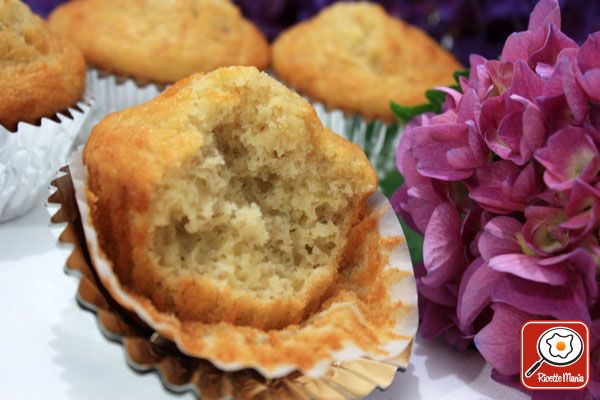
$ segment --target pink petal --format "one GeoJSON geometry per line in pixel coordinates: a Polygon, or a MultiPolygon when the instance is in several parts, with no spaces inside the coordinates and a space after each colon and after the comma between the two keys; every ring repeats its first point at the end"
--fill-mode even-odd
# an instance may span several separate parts
{"type": "Polygon", "coordinates": [[[522,125],[522,111],[517,111],[506,115],[502,120],[498,128],[496,137],[490,136],[486,137],[490,149],[496,153],[500,157],[504,159],[509,159],[514,158],[515,151],[519,146],[520,139],[523,134],[522,125]]]}
{"type": "Polygon", "coordinates": [[[491,60],[486,62],[484,66],[487,70],[489,76],[497,93],[501,94],[513,83],[514,65],[512,62],[501,62],[497,60],[491,60]]]}
{"type": "Polygon", "coordinates": [[[521,119],[521,136],[518,148],[518,156],[514,156],[510,159],[518,165],[523,165],[528,162],[532,158],[534,151],[543,146],[546,140],[547,131],[546,122],[544,116],[537,106],[528,100],[522,97],[513,94],[510,98],[523,104],[524,108],[521,119]]]}
{"type": "Polygon", "coordinates": [[[437,86],[433,89],[444,93],[451,99],[451,103],[450,103],[452,108],[456,108],[462,97],[462,93],[458,91],[448,87],[441,86],[437,86]]]}
{"type": "Polygon", "coordinates": [[[561,23],[560,7],[557,0],[541,0],[536,5],[530,16],[528,28],[531,31],[539,29],[550,23],[554,23],[560,29],[561,23]]]}
{"type": "Polygon", "coordinates": [[[479,160],[475,156],[469,147],[458,147],[449,150],[446,154],[447,160],[452,167],[461,169],[468,168],[476,168],[479,164],[479,160]]]}
{"type": "Polygon", "coordinates": [[[492,258],[488,261],[489,267],[497,271],[509,273],[531,281],[550,284],[551,285],[564,285],[567,281],[568,275],[564,267],[559,265],[539,266],[537,257],[528,256],[524,254],[503,254],[492,258]]]}
{"type": "Polygon", "coordinates": [[[549,80],[551,78],[555,71],[555,67],[552,65],[547,64],[543,63],[538,63],[535,69],[535,73],[540,77],[545,80],[549,80]]]}
{"type": "Polygon", "coordinates": [[[457,112],[458,110],[457,121],[459,123],[464,123],[468,121],[478,121],[479,115],[480,101],[474,89],[468,89],[461,98],[458,103],[457,112]]]}
{"type": "Polygon", "coordinates": [[[431,287],[424,284],[421,279],[418,279],[416,283],[419,295],[420,295],[438,304],[450,307],[455,307],[457,300],[456,294],[454,293],[446,287],[431,287]]]}
{"type": "Polygon", "coordinates": [[[581,72],[576,71],[576,65],[571,61],[564,71],[563,78],[564,95],[573,115],[575,125],[581,125],[588,113],[590,108],[587,96],[577,81],[576,74],[581,72]]]}
{"type": "Polygon", "coordinates": [[[600,68],[598,69],[590,70],[586,72],[582,75],[577,75],[577,81],[580,85],[586,94],[592,101],[597,103],[600,102],[600,68]]]}
{"type": "MultiPolygon", "coordinates": [[[[524,240],[532,251],[543,257],[548,257],[554,253],[558,253],[565,249],[569,243],[569,237],[568,232],[560,227],[567,217],[562,207],[558,208],[535,206],[529,206],[525,211],[527,221],[524,226],[522,231],[524,240]]],[[[543,265],[549,258],[543,258],[538,261],[538,265],[543,265]]]]}
{"type": "Polygon", "coordinates": [[[594,303],[598,294],[598,288],[596,282],[596,267],[592,255],[582,248],[578,248],[570,253],[542,260],[541,265],[559,265],[566,266],[570,269],[579,272],[587,292],[590,304],[594,303]]]}
{"type": "MultiPolygon", "coordinates": [[[[571,48],[577,48],[577,44],[560,30],[561,29],[554,24],[549,24],[547,29],[548,29],[547,35],[543,45],[539,47],[533,52],[529,58],[529,64],[534,66],[538,63],[554,64],[556,61],[558,56],[564,49],[571,48]]],[[[541,30],[537,32],[543,31],[541,30]]]]}
{"type": "Polygon", "coordinates": [[[533,100],[542,94],[544,82],[529,66],[524,60],[517,60],[514,65],[514,74],[510,90],[510,95],[517,95],[525,98],[529,100],[533,100]]]}
{"type": "Polygon", "coordinates": [[[472,262],[465,272],[461,281],[458,298],[457,309],[457,315],[459,323],[459,327],[463,332],[468,330],[478,316],[491,301],[491,294],[496,282],[503,275],[487,267],[481,257],[472,262]]]}
{"type": "Polygon", "coordinates": [[[413,220],[419,231],[425,232],[430,219],[437,206],[444,203],[445,200],[436,192],[430,183],[426,184],[420,184],[408,189],[408,200],[407,202],[408,208],[413,220]]]}
{"type": "Polygon", "coordinates": [[[419,304],[419,308],[421,323],[419,327],[419,331],[422,336],[427,339],[433,339],[452,327],[455,323],[448,317],[455,310],[451,307],[445,306],[426,300],[419,304]]]}
{"type": "Polygon", "coordinates": [[[575,279],[567,285],[555,286],[532,282],[509,276],[507,276],[497,282],[491,297],[493,302],[505,303],[531,314],[559,319],[589,321],[590,317],[584,288],[581,279],[575,279]]]}
{"type": "Polygon", "coordinates": [[[524,202],[528,200],[532,197],[539,193],[539,185],[538,180],[536,175],[535,166],[533,161],[530,161],[527,165],[521,172],[516,179],[513,186],[511,195],[513,199],[517,199],[524,202]]]}
{"type": "Polygon", "coordinates": [[[529,320],[534,319],[534,316],[530,315],[503,303],[497,303],[492,306],[494,310],[494,315],[492,321],[479,332],[474,339],[476,347],[487,361],[502,374],[507,375],[519,374],[520,368],[520,330],[522,325],[529,320]]]}
{"type": "Polygon", "coordinates": [[[467,165],[459,168],[449,163],[447,153],[451,150],[457,148],[464,147],[468,144],[467,137],[467,126],[463,124],[455,124],[453,125],[432,125],[425,127],[419,127],[414,129],[414,135],[411,140],[414,155],[418,160],[417,169],[422,175],[446,181],[450,181],[466,179],[473,174],[473,168],[467,165]]]}
{"type": "Polygon", "coordinates": [[[484,260],[489,260],[494,257],[500,255],[520,252],[520,246],[517,240],[516,235],[522,230],[522,224],[513,217],[495,217],[486,224],[483,232],[479,239],[478,246],[481,254],[484,260]]]}
{"type": "Polygon", "coordinates": [[[526,31],[522,32],[515,32],[508,36],[503,48],[500,59],[503,62],[514,62],[518,60],[529,60],[529,49],[534,36],[534,34],[530,31],[526,31]]]}
{"type": "Polygon", "coordinates": [[[557,190],[562,190],[571,188],[575,179],[581,179],[588,182],[596,179],[596,175],[600,170],[600,156],[596,147],[593,141],[587,134],[586,130],[580,128],[572,127],[563,129],[551,136],[546,147],[540,149],[535,152],[535,157],[546,169],[544,176],[545,183],[551,188],[557,190]]]}
{"type": "Polygon", "coordinates": [[[423,249],[424,257],[424,264],[428,274],[422,278],[424,284],[431,286],[438,287],[445,283],[454,279],[464,266],[465,261],[464,256],[464,246],[460,235],[461,219],[455,207],[448,203],[444,203],[435,208],[425,232],[423,249]]]}
{"type": "Polygon", "coordinates": [[[494,140],[497,134],[497,130],[502,120],[505,116],[505,103],[508,95],[502,95],[500,96],[492,97],[484,101],[481,105],[481,111],[478,123],[478,129],[481,133],[487,142],[494,140]]]}
{"type": "Polygon", "coordinates": [[[500,187],[478,187],[470,191],[469,197],[475,201],[484,209],[491,212],[499,214],[509,214],[515,211],[522,211],[525,207],[525,203],[514,201],[512,200],[506,190],[500,187]]]}
{"type": "Polygon", "coordinates": [[[576,230],[578,235],[575,237],[578,239],[587,234],[594,229],[600,224],[600,191],[582,180],[576,180],[573,185],[565,210],[569,219],[560,226],[565,229],[576,230]]]}
{"type": "Polygon", "coordinates": [[[587,213],[582,213],[574,216],[570,218],[565,222],[560,225],[561,228],[566,229],[573,230],[577,230],[585,228],[590,220],[590,215],[587,213]]]}
{"type": "Polygon", "coordinates": [[[600,32],[596,32],[590,35],[581,47],[579,53],[578,51],[577,60],[578,64],[582,71],[587,71],[593,69],[600,68],[600,60],[598,56],[600,53],[600,32]]]}

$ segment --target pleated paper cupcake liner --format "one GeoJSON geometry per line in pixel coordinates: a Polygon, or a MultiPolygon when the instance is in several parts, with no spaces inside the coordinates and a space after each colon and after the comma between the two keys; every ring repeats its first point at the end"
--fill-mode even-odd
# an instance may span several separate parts
{"type": "MultiPolygon", "coordinates": [[[[172,339],[180,350],[194,356],[202,356],[222,370],[233,371],[251,368],[270,378],[278,378],[297,370],[309,376],[320,376],[332,362],[351,360],[357,357],[367,357],[380,360],[400,355],[411,342],[416,332],[418,320],[416,288],[411,261],[401,227],[387,199],[379,192],[369,197],[367,213],[373,220],[372,229],[362,231],[366,241],[372,235],[376,235],[376,249],[368,249],[377,252],[362,260],[355,269],[348,270],[348,278],[339,278],[339,289],[360,291],[364,282],[354,282],[351,277],[361,277],[367,267],[375,275],[370,278],[373,293],[368,303],[342,295],[329,298],[327,307],[320,310],[302,324],[267,333],[271,341],[278,344],[276,348],[265,349],[263,345],[266,332],[248,327],[230,326],[225,333],[219,324],[204,324],[201,336],[189,335],[190,330],[196,326],[194,322],[180,321],[171,314],[159,311],[145,300],[128,292],[122,285],[113,271],[112,262],[107,259],[98,242],[97,234],[91,219],[85,188],[87,178],[80,151],[75,151],[70,158],[69,165],[89,251],[97,273],[111,294],[120,304],[133,312],[164,336],[172,339]],[[214,339],[226,334],[229,343],[236,348],[236,357],[232,358],[230,352],[222,351],[218,340],[197,341],[205,337],[214,339]],[[372,321],[376,316],[364,313],[363,307],[375,309],[387,316],[384,322],[372,321]],[[311,346],[320,351],[309,356],[303,350],[311,346]],[[372,337],[366,344],[363,336],[356,337],[357,331],[372,337]],[[380,268],[371,266],[372,261],[382,263],[380,268]],[[386,294],[379,295],[378,289],[386,294]]],[[[335,294],[338,289],[337,284],[329,290],[335,294]]]]}
{"type": "Polygon", "coordinates": [[[398,124],[389,124],[379,120],[366,121],[360,115],[349,115],[338,109],[328,109],[324,104],[317,102],[312,102],[313,106],[323,124],[336,133],[361,147],[369,160],[377,172],[380,181],[384,179],[391,171],[395,170],[395,150],[398,145],[402,131],[402,127],[398,124]]]}
{"type": "Polygon", "coordinates": [[[71,244],[74,249],[67,261],[67,270],[80,278],[77,298],[80,305],[96,314],[101,331],[108,339],[122,344],[128,362],[136,371],[156,371],[166,387],[176,392],[192,391],[198,398],[210,400],[232,399],[249,400],[270,399],[287,400],[329,399],[339,400],[364,398],[377,388],[386,389],[392,382],[397,371],[406,369],[411,351],[411,343],[396,357],[378,361],[366,358],[359,358],[349,361],[331,364],[321,377],[315,378],[295,372],[279,379],[266,379],[254,370],[246,369],[233,372],[222,371],[206,360],[186,356],[170,341],[162,337],[135,315],[127,311],[117,304],[102,285],[89,256],[81,218],[69,169],[65,167],[61,170],[66,174],[56,179],[53,183],[55,190],[48,200],[49,205],[58,205],[58,209],[52,216],[52,222],[66,227],[58,239],[63,243],[71,244]]]}
{"type": "Polygon", "coordinates": [[[58,168],[64,164],[83,125],[90,115],[93,108],[91,98],[86,94],[84,99],[64,113],[57,114],[52,118],[42,118],[38,125],[20,122],[16,132],[11,132],[0,126],[0,223],[26,214],[34,206],[42,189],[46,188],[58,168]]]}
{"type": "Polygon", "coordinates": [[[85,143],[93,127],[105,117],[111,113],[144,103],[157,96],[167,87],[165,86],[147,82],[141,82],[131,79],[111,74],[105,73],[95,69],[89,69],[87,75],[87,84],[96,101],[96,106],[92,115],[86,124],[84,128],[85,135],[78,139],[77,145],[85,143]]]}

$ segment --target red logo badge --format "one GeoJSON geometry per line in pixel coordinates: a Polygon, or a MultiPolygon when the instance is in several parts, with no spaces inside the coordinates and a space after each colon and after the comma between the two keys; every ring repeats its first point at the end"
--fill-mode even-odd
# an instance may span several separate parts
{"type": "Polygon", "coordinates": [[[530,321],[524,324],[521,330],[521,381],[524,386],[530,389],[580,389],[587,386],[589,378],[589,333],[588,328],[584,323],[576,321],[554,321],[530,321]]]}

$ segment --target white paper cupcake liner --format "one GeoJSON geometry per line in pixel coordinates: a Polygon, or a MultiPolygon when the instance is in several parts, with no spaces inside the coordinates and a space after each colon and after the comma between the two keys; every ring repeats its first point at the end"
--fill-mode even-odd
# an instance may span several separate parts
{"type": "Polygon", "coordinates": [[[323,103],[313,102],[313,106],[323,124],[336,133],[361,147],[377,172],[380,181],[386,177],[389,173],[395,169],[395,151],[398,145],[402,131],[402,126],[398,124],[388,124],[379,120],[367,121],[363,119],[358,115],[347,115],[340,109],[328,110],[323,103]]]}
{"type": "Polygon", "coordinates": [[[142,85],[132,79],[128,79],[105,73],[95,69],[89,69],[87,75],[87,84],[96,101],[96,106],[90,118],[83,129],[84,135],[78,139],[78,145],[86,142],[92,128],[106,116],[111,113],[130,107],[144,103],[160,94],[164,88],[158,85],[150,83],[142,85]]]}
{"type": "Polygon", "coordinates": [[[57,114],[54,119],[42,118],[40,124],[36,125],[20,122],[16,132],[11,132],[0,125],[0,222],[4,222],[21,216],[28,212],[36,203],[40,190],[46,188],[58,168],[64,164],[83,125],[90,115],[93,108],[93,102],[86,92],[83,100],[77,103],[76,107],[69,108],[67,112],[57,114]]]}
{"type": "MultiPolygon", "coordinates": [[[[386,197],[379,193],[374,193],[369,199],[367,212],[377,216],[380,240],[393,240],[394,246],[390,250],[386,265],[382,269],[382,276],[393,277],[385,281],[389,301],[397,305],[392,327],[384,328],[391,335],[385,342],[378,342],[375,350],[365,350],[348,336],[343,338],[340,346],[329,349],[328,344],[323,342],[320,334],[309,336],[310,340],[319,342],[324,355],[310,366],[293,363],[283,357],[278,357],[276,362],[267,364],[259,357],[247,360],[213,357],[205,358],[222,371],[237,371],[248,368],[254,369],[267,378],[277,378],[285,376],[294,371],[298,371],[310,377],[322,376],[332,364],[365,358],[379,361],[392,360],[410,348],[418,325],[417,298],[416,286],[410,257],[402,229],[386,197]]],[[[129,310],[134,312],[147,324],[162,335],[171,339],[184,354],[186,351],[188,338],[181,333],[183,323],[172,316],[148,309],[146,304],[124,290],[113,271],[111,264],[104,254],[99,245],[96,232],[91,220],[85,188],[87,178],[81,152],[76,150],[70,158],[69,166],[89,253],[95,269],[100,279],[116,301],[129,310]]],[[[328,318],[339,309],[352,310],[362,322],[366,322],[365,317],[355,304],[342,301],[319,313],[318,319],[328,318]]],[[[291,326],[280,331],[272,331],[268,334],[278,335],[274,342],[284,341],[301,332],[302,328],[298,326],[291,326]]],[[[240,333],[231,342],[231,346],[243,346],[245,333],[240,333]]],[[[321,333],[325,333],[331,327],[323,326],[321,333]]],[[[407,361],[397,367],[406,368],[407,361]]],[[[246,328],[242,327],[239,332],[245,332],[246,328]]],[[[206,342],[207,347],[213,346],[210,342],[206,342]]],[[[238,354],[249,354],[240,350],[238,354]]]]}

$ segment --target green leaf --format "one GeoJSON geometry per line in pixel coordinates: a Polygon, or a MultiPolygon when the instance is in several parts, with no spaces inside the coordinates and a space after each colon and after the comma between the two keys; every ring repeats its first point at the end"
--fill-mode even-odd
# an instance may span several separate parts
{"type": "Polygon", "coordinates": [[[443,92],[433,89],[425,91],[425,95],[426,97],[432,105],[439,107],[441,112],[441,105],[444,103],[445,99],[445,95],[443,92]]]}
{"type": "MultiPolygon", "coordinates": [[[[413,118],[418,115],[428,112],[440,113],[445,99],[445,93],[433,89],[425,91],[425,96],[429,103],[409,107],[400,105],[392,101],[390,107],[392,111],[402,122],[407,123],[413,118]]],[[[415,265],[423,261],[423,236],[409,227],[399,214],[398,216],[406,238],[412,262],[415,265]]],[[[384,177],[380,182],[380,186],[383,193],[389,198],[402,184],[404,180],[400,173],[395,170],[393,170],[384,177]]],[[[447,86],[462,93],[460,85],[460,76],[468,77],[470,72],[469,69],[454,71],[453,76],[455,83],[447,86]]]]}
{"type": "MultiPolygon", "coordinates": [[[[389,104],[392,111],[403,123],[407,123],[416,116],[428,112],[432,112],[437,114],[441,113],[442,107],[445,100],[445,94],[435,89],[425,91],[425,96],[428,101],[428,103],[412,106],[403,106],[398,104],[393,101],[389,104]]],[[[456,83],[447,86],[460,92],[461,92],[460,82],[459,80],[460,76],[469,77],[469,68],[464,70],[458,70],[453,73],[453,76],[456,83]]]]}
{"type": "Polygon", "coordinates": [[[460,76],[464,76],[464,77],[468,78],[470,73],[470,69],[469,68],[462,70],[458,70],[453,73],[453,77],[457,85],[460,87],[460,76]]]}
{"type": "MultiPolygon", "coordinates": [[[[422,235],[416,232],[408,226],[400,215],[397,215],[405,235],[411,258],[414,265],[423,261],[423,241],[424,239],[422,235]]],[[[396,170],[389,173],[385,178],[380,181],[380,186],[383,193],[389,198],[390,198],[395,191],[404,183],[404,179],[400,173],[396,170]]]]}
{"type": "Polygon", "coordinates": [[[406,238],[407,244],[413,265],[420,264],[423,260],[423,243],[424,239],[422,235],[416,232],[409,227],[404,221],[401,216],[398,216],[400,222],[404,233],[406,238]]]}
{"type": "Polygon", "coordinates": [[[390,105],[392,111],[402,122],[407,123],[413,118],[418,115],[428,112],[436,112],[436,107],[430,103],[414,106],[406,107],[408,106],[402,106],[392,101],[390,105]]]}
{"type": "Polygon", "coordinates": [[[393,170],[384,177],[380,182],[380,187],[382,191],[386,197],[390,198],[397,188],[398,189],[404,182],[404,180],[400,173],[396,170],[393,170]]]}

